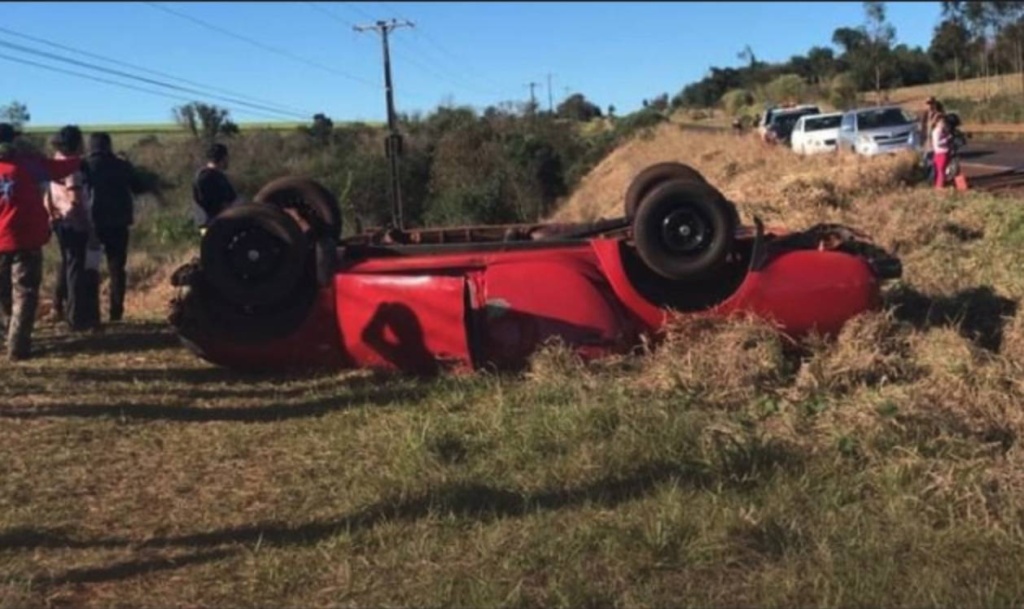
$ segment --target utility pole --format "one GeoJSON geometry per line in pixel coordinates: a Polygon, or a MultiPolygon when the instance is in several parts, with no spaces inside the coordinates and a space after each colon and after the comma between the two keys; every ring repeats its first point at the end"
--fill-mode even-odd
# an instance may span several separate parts
{"type": "Polygon", "coordinates": [[[390,22],[378,20],[375,25],[362,26],[358,25],[352,26],[356,32],[371,30],[379,32],[382,38],[387,111],[388,133],[386,140],[386,153],[389,160],[390,170],[390,191],[392,206],[392,222],[395,228],[403,230],[404,226],[403,221],[399,176],[399,158],[402,147],[402,138],[398,131],[394,108],[388,37],[390,31],[403,26],[414,27],[413,23],[407,20],[400,21],[391,18],[390,22]]]}
{"type": "Polygon", "coordinates": [[[536,101],[534,91],[535,87],[540,85],[540,83],[536,83],[532,81],[526,84],[530,89],[530,97],[531,103],[530,105],[531,111],[535,111],[536,107],[536,101]]]}
{"type": "Polygon", "coordinates": [[[552,74],[548,72],[547,77],[547,84],[549,107],[549,113],[553,113],[553,107],[552,88],[551,84],[552,78],[552,74]]]}

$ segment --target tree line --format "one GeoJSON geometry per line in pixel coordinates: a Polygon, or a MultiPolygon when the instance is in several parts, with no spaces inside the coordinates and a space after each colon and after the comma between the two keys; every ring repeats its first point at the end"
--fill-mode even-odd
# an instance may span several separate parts
{"type": "Polygon", "coordinates": [[[1007,1],[944,1],[942,5],[942,20],[935,26],[928,48],[898,43],[895,28],[887,19],[885,2],[864,2],[864,21],[859,26],[835,28],[829,45],[818,45],[783,62],[770,63],[759,60],[748,44],[737,56],[746,64],[739,67],[712,67],[705,77],[682,88],[669,102],[673,108],[707,108],[723,105],[728,109],[756,101],[778,103],[811,96],[829,101],[840,109],[855,104],[860,93],[872,92],[877,100],[883,99],[884,91],[895,88],[1020,72],[1024,89],[1024,3],[1007,1]]]}

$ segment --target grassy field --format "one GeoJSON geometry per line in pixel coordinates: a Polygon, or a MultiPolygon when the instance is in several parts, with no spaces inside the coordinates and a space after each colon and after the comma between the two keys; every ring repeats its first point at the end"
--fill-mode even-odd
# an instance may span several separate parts
{"type": "Polygon", "coordinates": [[[599,165],[566,207],[564,218],[587,217],[585,194],[626,184],[634,158],[688,159],[737,202],[744,216],[801,227],[816,221],[843,221],[868,231],[904,260],[904,279],[886,289],[886,310],[854,319],[836,341],[812,340],[793,347],[756,321],[679,320],[663,345],[635,356],[584,365],[556,345],[539,354],[526,374],[423,378],[335,372],[251,376],[211,367],[181,348],[161,320],[166,286],[131,303],[128,321],[97,335],[71,337],[44,323],[36,338],[37,359],[0,368],[0,607],[252,607],[405,606],[570,607],[1017,606],[1024,603],[1024,474],[1024,455],[1015,442],[1024,431],[1024,322],[1017,309],[1024,290],[1024,206],[977,193],[937,193],[910,185],[913,168],[907,157],[804,159],[733,136],[687,133],[667,124],[599,165]]]}
{"type": "Polygon", "coordinates": [[[1022,94],[1022,79],[1020,73],[1014,73],[984,78],[963,79],[959,82],[951,81],[940,83],[894,89],[889,94],[890,99],[895,103],[904,104],[915,107],[920,107],[928,97],[934,96],[940,99],[945,98],[964,98],[977,100],[989,95],[1014,94],[1022,94]]]}

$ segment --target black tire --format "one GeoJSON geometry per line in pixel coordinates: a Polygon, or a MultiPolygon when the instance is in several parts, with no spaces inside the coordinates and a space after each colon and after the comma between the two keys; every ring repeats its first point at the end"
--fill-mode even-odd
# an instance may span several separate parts
{"type": "Polygon", "coordinates": [[[342,228],[342,217],[338,201],[328,189],[316,181],[299,177],[282,177],[268,183],[254,196],[254,202],[268,204],[284,210],[293,209],[313,234],[313,240],[325,236],[336,240],[340,239],[342,228]]]}
{"type": "Polygon", "coordinates": [[[308,241],[294,220],[279,209],[268,205],[251,203],[230,208],[221,213],[210,225],[201,243],[200,265],[209,284],[227,300],[235,304],[246,306],[262,306],[285,300],[303,275],[309,256],[308,241]]]}
{"type": "Polygon", "coordinates": [[[643,170],[633,179],[628,188],[625,196],[624,205],[625,217],[633,218],[641,202],[647,194],[657,186],[669,180],[679,180],[707,184],[706,179],[697,171],[691,167],[677,162],[666,162],[653,165],[643,170]]]}
{"type": "Polygon", "coordinates": [[[311,311],[317,295],[318,289],[313,278],[307,274],[286,299],[267,306],[243,306],[226,301],[208,282],[201,282],[188,291],[183,305],[186,315],[178,327],[178,334],[193,343],[212,339],[250,345],[255,345],[286,337],[300,327],[311,311]]]}
{"type": "Polygon", "coordinates": [[[733,206],[715,189],[706,184],[673,180],[657,187],[644,198],[633,221],[633,237],[640,258],[657,274],[672,280],[703,278],[723,264],[733,247],[737,225],[733,206]]]}

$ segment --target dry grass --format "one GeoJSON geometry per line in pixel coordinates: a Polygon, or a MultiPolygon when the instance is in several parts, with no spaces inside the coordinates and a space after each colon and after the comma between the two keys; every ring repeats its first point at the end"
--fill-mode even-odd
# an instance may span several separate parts
{"type": "Polygon", "coordinates": [[[977,100],[990,96],[1005,94],[1019,94],[1022,90],[1022,79],[1020,73],[1014,73],[984,78],[965,79],[958,82],[952,81],[894,89],[887,93],[891,102],[919,109],[928,97],[933,96],[940,98],[965,98],[977,100]]]}
{"type": "Polygon", "coordinates": [[[662,128],[660,141],[633,143],[619,166],[604,165],[584,184],[591,194],[571,202],[570,217],[586,217],[582,200],[613,209],[621,195],[598,197],[648,162],[675,158],[693,163],[750,212],[798,226],[821,219],[841,220],[870,231],[904,258],[905,278],[886,291],[887,310],[863,315],[850,323],[837,340],[787,344],[761,322],[680,319],[664,343],[642,355],[586,364],[557,344],[539,354],[526,374],[417,379],[352,373],[254,377],[209,367],[180,348],[141,300],[130,322],[99,336],[69,338],[44,325],[37,339],[40,358],[0,369],[0,607],[449,606],[577,607],[1017,606],[1023,603],[1024,453],[1016,443],[1024,432],[1024,321],[1016,310],[1024,289],[1024,209],[1011,200],[900,187],[907,161],[898,157],[834,167],[827,159],[774,163],[785,151],[760,150],[737,138],[683,135],[662,128]],[[797,168],[779,177],[771,165],[797,168]]]}
{"type": "Polygon", "coordinates": [[[756,213],[767,223],[782,222],[804,224],[813,221],[831,221],[841,218],[853,197],[889,193],[912,178],[916,161],[912,154],[870,158],[841,154],[800,156],[785,148],[764,145],[754,136],[697,132],[672,124],[662,124],[648,136],[635,139],[616,150],[595,168],[554,216],[556,220],[568,221],[615,217],[623,214],[623,198],[631,180],[648,165],[664,161],[677,161],[691,165],[738,206],[742,216],[749,222],[756,213]]]}

